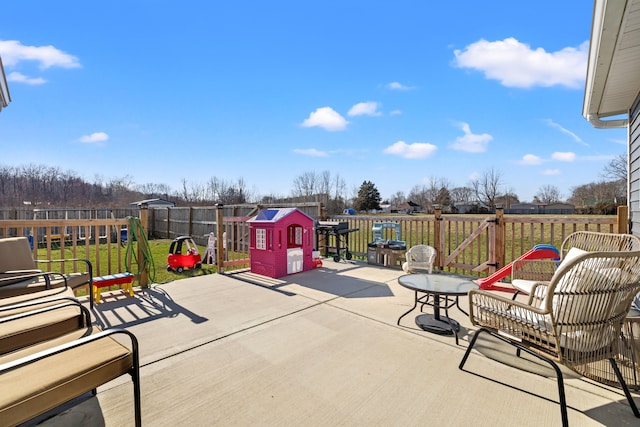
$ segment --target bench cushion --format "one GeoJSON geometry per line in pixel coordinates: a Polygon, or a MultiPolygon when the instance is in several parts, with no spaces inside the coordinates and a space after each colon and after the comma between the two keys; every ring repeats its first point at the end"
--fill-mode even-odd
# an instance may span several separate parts
{"type": "MultiPolygon", "coordinates": [[[[54,338],[79,329],[85,327],[83,314],[79,307],[71,305],[51,310],[46,312],[31,316],[26,316],[21,318],[0,323],[0,354],[5,354],[9,352],[54,338]]],[[[25,308],[17,308],[10,313],[6,311],[0,312],[3,316],[10,314],[18,314],[25,311],[25,308]]],[[[39,309],[52,304],[52,302],[45,301],[40,305],[28,307],[32,310],[39,309]]]]}
{"type": "MultiPolygon", "coordinates": [[[[76,340],[87,334],[87,330],[79,330],[56,339],[32,346],[0,357],[0,395],[0,418],[3,424],[11,425],[23,423],[120,376],[131,371],[134,363],[132,351],[110,336],[106,336],[86,344],[9,371],[2,371],[2,364],[76,340]]],[[[96,334],[100,330],[94,327],[90,334],[96,334]]]]}
{"type": "MultiPolygon", "coordinates": [[[[39,292],[45,290],[46,290],[46,282],[42,275],[31,279],[24,280],[0,287],[0,299],[16,296],[27,293],[39,292]]],[[[64,273],[68,287],[75,289],[82,286],[86,286],[88,288],[90,281],[90,275],[86,272],[80,272],[76,273],[64,273]]],[[[59,288],[64,287],[65,282],[60,274],[52,274],[51,276],[50,284],[52,288],[59,288]]],[[[0,305],[4,303],[0,301],[0,305]]]]}
{"type": "MultiPolygon", "coordinates": [[[[68,297],[74,297],[74,293],[72,289],[68,288],[60,287],[58,288],[47,289],[36,292],[18,294],[18,295],[0,298],[0,308],[12,305],[21,304],[28,302],[36,302],[39,300],[50,300],[55,298],[68,297]]],[[[0,309],[0,317],[4,316],[2,311],[0,309]]]]}

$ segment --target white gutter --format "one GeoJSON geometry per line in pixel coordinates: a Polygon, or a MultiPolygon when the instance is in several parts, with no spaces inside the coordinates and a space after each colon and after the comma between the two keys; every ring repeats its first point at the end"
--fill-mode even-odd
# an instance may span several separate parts
{"type": "Polygon", "coordinates": [[[628,118],[623,119],[601,120],[598,116],[591,114],[587,115],[587,119],[594,128],[603,129],[620,128],[624,128],[628,127],[628,122],[629,122],[628,118]]]}
{"type": "Polygon", "coordinates": [[[0,59],[0,111],[5,107],[7,107],[11,99],[3,67],[1,56],[0,59]]]}
{"type": "Polygon", "coordinates": [[[599,114],[599,108],[603,98],[611,64],[615,51],[621,25],[624,16],[627,0],[595,0],[594,7],[589,52],[583,108],[583,115],[591,124],[595,128],[607,129],[612,128],[623,128],[628,126],[628,119],[622,119],[602,120],[599,114]]]}

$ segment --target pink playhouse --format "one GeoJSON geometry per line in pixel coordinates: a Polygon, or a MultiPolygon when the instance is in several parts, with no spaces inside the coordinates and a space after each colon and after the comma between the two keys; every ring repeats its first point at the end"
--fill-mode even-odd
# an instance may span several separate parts
{"type": "Polygon", "coordinates": [[[313,218],[296,208],[279,208],[277,209],[264,209],[256,216],[248,220],[250,231],[250,245],[249,249],[251,272],[270,277],[275,278],[312,269],[312,256],[314,235],[313,230],[314,222],[313,218]]]}

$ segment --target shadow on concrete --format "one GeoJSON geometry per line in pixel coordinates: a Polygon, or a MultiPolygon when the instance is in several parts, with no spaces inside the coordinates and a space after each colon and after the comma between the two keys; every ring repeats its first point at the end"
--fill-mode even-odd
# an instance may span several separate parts
{"type": "Polygon", "coordinates": [[[58,427],[76,426],[91,427],[103,427],[106,425],[98,399],[90,393],[87,393],[45,414],[22,425],[23,426],[58,427]]]}
{"type": "Polygon", "coordinates": [[[137,289],[134,297],[125,297],[116,292],[114,295],[105,295],[101,303],[94,306],[93,313],[95,321],[101,328],[122,327],[129,327],[162,318],[170,318],[182,315],[187,316],[195,325],[209,320],[189,310],[174,301],[169,293],[159,285],[154,285],[149,288],[137,289]],[[117,323],[109,319],[118,319],[117,323]]]}
{"type": "Polygon", "coordinates": [[[357,265],[350,265],[345,269],[336,270],[322,267],[315,269],[278,278],[272,278],[253,273],[247,270],[230,272],[228,276],[241,281],[278,292],[288,296],[293,296],[298,294],[286,288],[295,285],[345,298],[364,298],[387,297],[395,295],[385,283],[366,280],[345,275],[347,271],[362,268],[357,265]]]}

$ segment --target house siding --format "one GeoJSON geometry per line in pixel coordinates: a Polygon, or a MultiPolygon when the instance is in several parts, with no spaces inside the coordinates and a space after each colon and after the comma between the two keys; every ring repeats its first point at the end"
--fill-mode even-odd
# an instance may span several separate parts
{"type": "Polygon", "coordinates": [[[629,203],[631,232],[635,235],[640,236],[640,94],[638,94],[631,108],[629,115],[629,124],[628,128],[629,136],[629,180],[628,197],[629,203]]]}

